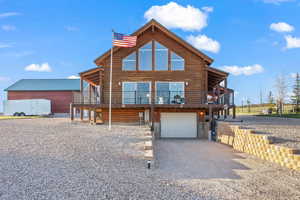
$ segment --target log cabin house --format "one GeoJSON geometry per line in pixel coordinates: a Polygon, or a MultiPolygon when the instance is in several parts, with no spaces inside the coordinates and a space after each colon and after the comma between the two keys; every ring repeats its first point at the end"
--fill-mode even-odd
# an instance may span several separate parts
{"type": "MultiPolygon", "coordinates": [[[[232,109],[235,116],[234,95],[234,90],[227,88],[227,81],[228,73],[219,70],[211,67],[213,60],[180,38],[156,21],[152,20],[131,35],[137,36],[137,45],[132,48],[113,47],[112,94],[112,123],[149,123],[153,129],[157,137],[162,138],[208,138],[209,122],[213,121],[215,116],[221,116],[226,117],[232,109]]],[[[90,122],[99,122],[104,123],[108,122],[109,110],[109,85],[110,63],[110,49],[94,61],[98,67],[80,73],[81,83],[81,92],[74,95],[73,102],[70,109],[71,115],[71,119],[74,120],[74,110],[78,109],[81,110],[81,121],[83,118],[83,111],[87,109],[90,122]],[[83,80],[89,84],[88,89],[83,89],[83,80]]]]}

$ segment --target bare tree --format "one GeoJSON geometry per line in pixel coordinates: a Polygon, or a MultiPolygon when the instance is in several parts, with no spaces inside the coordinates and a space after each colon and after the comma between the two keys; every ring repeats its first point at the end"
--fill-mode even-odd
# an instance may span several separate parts
{"type": "Polygon", "coordinates": [[[269,91],[268,98],[267,96],[268,107],[269,105],[268,110],[268,114],[272,114],[274,102],[274,97],[272,91],[269,91]]]}
{"type": "Polygon", "coordinates": [[[252,112],[251,111],[251,102],[249,98],[248,98],[246,102],[248,106],[248,113],[252,112]]]}
{"type": "Polygon", "coordinates": [[[287,95],[287,86],[286,82],[285,77],[284,75],[279,75],[276,79],[275,88],[276,86],[277,96],[277,104],[278,112],[281,116],[283,113],[283,108],[285,101],[285,99],[287,95]]]}
{"type": "Polygon", "coordinates": [[[297,113],[300,112],[300,74],[298,73],[297,72],[295,79],[295,83],[293,87],[293,95],[291,97],[292,103],[295,104],[295,108],[294,108],[297,113]]]}

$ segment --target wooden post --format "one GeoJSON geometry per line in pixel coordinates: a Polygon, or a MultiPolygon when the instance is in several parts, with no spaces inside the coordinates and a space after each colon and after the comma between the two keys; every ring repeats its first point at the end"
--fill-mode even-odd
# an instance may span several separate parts
{"type": "Polygon", "coordinates": [[[236,117],[236,106],[234,106],[233,109],[233,119],[237,118],[236,117]]]}
{"type": "MultiPolygon", "coordinates": [[[[93,85],[89,84],[89,103],[91,106],[92,100],[91,101],[92,92],[92,86],[93,85]]],[[[88,112],[89,122],[91,119],[91,111],[89,107],[88,112]]]]}
{"type": "Polygon", "coordinates": [[[212,108],[211,104],[210,106],[209,104],[209,122],[211,123],[213,115],[212,108]]]}
{"type": "Polygon", "coordinates": [[[93,122],[96,126],[96,118],[97,116],[96,109],[94,109],[93,122]]]}
{"type": "Polygon", "coordinates": [[[73,105],[71,102],[70,107],[70,118],[72,122],[74,119],[74,112],[73,105]]]}
{"type": "MultiPolygon", "coordinates": [[[[80,82],[80,104],[84,104],[83,91],[83,80],[81,77],[80,82]]],[[[84,111],[82,106],[81,108],[80,106],[80,119],[83,120],[83,111],[84,111]]]]}
{"type": "Polygon", "coordinates": [[[150,98],[151,102],[150,101],[151,105],[151,111],[150,109],[151,115],[151,129],[153,132],[154,128],[154,112],[155,98],[153,90],[154,91],[155,91],[155,87],[152,81],[151,83],[151,100],[150,98]]]}

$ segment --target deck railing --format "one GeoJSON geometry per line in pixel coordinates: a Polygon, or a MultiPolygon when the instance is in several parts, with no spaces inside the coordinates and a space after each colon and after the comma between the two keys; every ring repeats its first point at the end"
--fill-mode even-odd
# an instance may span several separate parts
{"type": "MultiPolygon", "coordinates": [[[[159,105],[178,105],[183,104],[188,105],[211,104],[222,104],[233,105],[233,94],[231,90],[225,93],[218,95],[211,96],[209,92],[203,91],[157,91],[153,92],[145,91],[112,91],[112,105],[148,105],[152,104],[159,105]]],[[[105,104],[109,104],[109,92],[101,92],[102,96],[96,93],[90,93],[86,92],[80,93],[78,92],[73,94],[73,104],[92,105],[105,104]]]]}

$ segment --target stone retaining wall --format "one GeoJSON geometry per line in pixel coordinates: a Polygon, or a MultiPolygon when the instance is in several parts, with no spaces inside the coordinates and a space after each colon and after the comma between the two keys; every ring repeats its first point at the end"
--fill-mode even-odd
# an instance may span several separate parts
{"type": "Polygon", "coordinates": [[[285,147],[273,144],[272,137],[263,134],[259,134],[250,129],[243,129],[242,127],[225,122],[218,122],[218,133],[217,140],[222,143],[231,146],[236,150],[250,154],[254,155],[262,159],[272,162],[280,164],[282,166],[292,169],[300,171],[300,150],[296,149],[285,147]]]}

